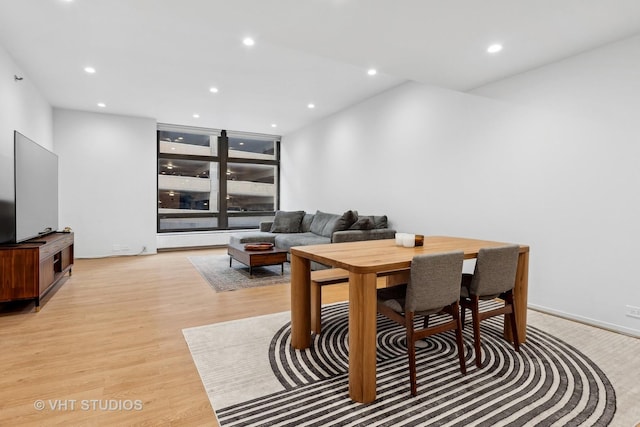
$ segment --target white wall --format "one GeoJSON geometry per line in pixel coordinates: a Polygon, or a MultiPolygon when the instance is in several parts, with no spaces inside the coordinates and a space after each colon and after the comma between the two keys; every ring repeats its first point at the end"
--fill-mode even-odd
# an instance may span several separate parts
{"type": "Polygon", "coordinates": [[[17,131],[57,154],[59,158],[59,229],[69,225],[75,230],[75,257],[95,257],[138,253],[146,246],[146,253],[156,253],[156,122],[152,119],[145,119],[53,109],[29,78],[12,59],[4,49],[0,46],[0,93],[0,180],[13,180],[13,131],[17,131]],[[24,78],[15,82],[13,75],[24,78]],[[121,250],[113,251],[115,244],[121,250]]]}
{"type": "MultiPolygon", "coordinates": [[[[178,236],[156,235],[156,123],[154,119],[117,116],[52,108],[37,88],[4,49],[0,47],[0,95],[0,181],[10,182],[13,178],[13,131],[17,131],[59,155],[60,170],[59,229],[70,225],[75,232],[75,256],[79,258],[138,254],[146,247],[145,253],[155,253],[158,245],[165,247],[176,247],[206,245],[222,245],[228,243],[229,233],[184,233],[178,236]],[[23,77],[22,81],[15,81],[13,75],[23,77]]],[[[0,186],[0,199],[13,199],[13,194],[3,194],[0,186]]]]}
{"type": "Polygon", "coordinates": [[[80,258],[138,254],[156,252],[156,180],[157,172],[156,149],[156,120],[68,110],[55,108],[53,113],[54,121],[53,131],[55,152],[59,154],[60,182],[60,227],[70,226],[75,231],[75,256],[80,258]]]}
{"type": "Polygon", "coordinates": [[[639,57],[639,39],[632,39],[482,89],[471,95],[413,83],[390,90],[283,139],[282,206],[286,209],[324,210],[332,212],[354,209],[366,214],[388,214],[393,228],[403,231],[435,235],[452,235],[530,244],[529,302],[532,306],[605,327],[640,336],[640,320],[625,316],[625,305],[640,306],[640,289],[633,248],[640,234],[640,204],[636,193],[640,178],[637,116],[640,99],[639,67],[633,62],[634,70],[618,68],[632,66],[627,56],[639,57]],[[573,97],[588,91],[592,104],[602,106],[598,110],[587,107],[583,97],[573,97]],[[551,108],[563,99],[562,108],[551,108]]]}
{"type": "Polygon", "coordinates": [[[552,159],[537,175],[549,183],[546,197],[559,223],[547,231],[550,250],[542,254],[552,267],[545,274],[540,297],[534,301],[536,307],[561,314],[568,313],[595,323],[640,335],[640,319],[625,316],[626,305],[640,307],[640,279],[634,267],[637,261],[634,256],[640,231],[640,198],[637,193],[640,182],[640,154],[638,114],[640,107],[640,37],[636,36],[476,90],[476,94],[520,105],[527,105],[554,117],[554,122],[544,131],[545,143],[550,147],[552,159]],[[556,301],[555,294],[563,299],[561,303],[556,301]]]}
{"type": "Polygon", "coordinates": [[[13,155],[13,132],[16,130],[49,150],[53,150],[52,135],[52,108],[29,78],[12,59],[6,51],[0,46],[0,88],[0,150],[0,154],[5,154],[6,146],[10,145],[12,157],[13,155]],[[24,79],[17,82],[14,78],[16,75],[24,79]]]}
{"type": "MultiPolygon", "coordinates": [[[[0,99],[0,182],[13,182],[14,131],[16,130],[48,149],[52,151],[52,108],[43,97],[27,76],[15,63],[1,45],[0,48],[0,99]],[[15,81],[14,75],[22,77],[22,81],[15,81]]],[[[2,186],[0,186],[0,200],[13,200],[13,193],[5,194],[2,186]]]]}

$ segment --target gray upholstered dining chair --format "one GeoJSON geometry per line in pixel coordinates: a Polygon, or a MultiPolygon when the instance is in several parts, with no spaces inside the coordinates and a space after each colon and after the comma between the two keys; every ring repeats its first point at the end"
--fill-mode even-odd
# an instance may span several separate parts
{"type": "Polygon", "coordinates": [[[408,284],[386,288],[382,288],[377,291],[377,311],[383,315],[405,327],[410,370],[411,392],[413,396],[417,395],[415,342],[434,334],[450,330],[455,330],[460,369],[462,373],[466,373],[461,321],[459,315],[459,293],[463,262],[463,251],[440,254],[432,254],[417,255],[412,259],[410,279],[408,284]],[[428,327],[428,316],[443,311],[451,316],[450,320],[428,327]],[[424,327],[420,329],[415,329],[414,316],[424,316],[424,327]]]}
{"type": "Polygon", "coordinates": [[[479,250],[473,274],[463,274],[461,283],[460,296],[460,303],[462,307],[461,319],[464,327],[466,309],[470,309],[472,313],[475,358],[478,369],[482,364],[482,358],[480,340],[480,321],[497,315],[506,314],[509,320],[513,337],[515,350],[519,351],[519,341],[516,324],[516,308],[514,303],[513,294],[517,268],[519,249],[519,245],[510,245],[502,247],[484,248],[479,250]],[[492,300],[500,297],[504,302],[504,306],[480,312],[479,300],[492,300]]]}

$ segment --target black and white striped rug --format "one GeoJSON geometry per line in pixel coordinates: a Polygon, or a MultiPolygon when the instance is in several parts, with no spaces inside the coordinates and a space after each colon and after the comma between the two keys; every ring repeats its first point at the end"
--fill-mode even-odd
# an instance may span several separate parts
{"type": "MultiPolygon", "coordinates": [[[[263,390],[249,399],[220,407],[213,402],[220,426],[507,426],[607,426],[613,418],[616,408],[615,392],[607,377],[595,364],[573,347],[532,326],[528,328],[527,341],[518,353],[502,337],[502,317],[495,317],[481,323],[484,366],[480,370],[475,367],[470,323],[465,329],[467,375],[460,374],[453,332],[428,337],[425,347],[417,350],[418,372],[418,397],[411,397],[409,390],[409,376],[403,329],[378,316],[377,399],[372,404],[353,403],[348,396],[348,376],[347,303],[323,307],[323,333],[315,338],[311,349],[300,351],[290,347],[290,325],[286,321],[272,331],[267,354],[247,354],[244,348],[236,348],[238,359],[268,357],[268,365],[278,386],[271,392],[263,390]]],[[[264,372],[255,376],[255,383],[229,374],[228,382],[240,381],[238,391],[252,395],[252,387],[261,387],[264,372]]],[[[252,363],[246,363],[245,370],[250,374],[252,363]]]]}

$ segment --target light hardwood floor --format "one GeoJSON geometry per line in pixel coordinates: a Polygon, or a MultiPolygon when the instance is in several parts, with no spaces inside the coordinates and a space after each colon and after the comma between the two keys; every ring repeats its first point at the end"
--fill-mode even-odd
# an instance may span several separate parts
{"type": "MultiPolygon", "coordinates": [[[[0,305],[0,426],[216,426],[215,417],[182,334],[184,328],[290,310],[290,288],[288,284],[219,293],[212,290],[187,259],[189,255],[227,254],[225,249],[164,252],[156,255],[97,259],[77,259],[71,277],[46,298],[39,313],[33,312],[33,303],[0,305]],[[101,409],[99,405],[130,405],[139,400],[143,407],[139,410],[122,410],[101,409]],[[44,401],[45,410],[36,410],[37,401],[44,401]],[[65,408],[50,406],[67,403],[65,408]]],[[[639,426],[640,413],[637,404],[640,394],[634,374],[640,368],[637,355],[640,350],[639,340],[529,310],[529,316],[535,324],[583,351],[605,371],[616,388],[618,410],[612,426],[639,426]]],[[[348,291],[345,285],[323,287],[322,298],[324,303],[347,300],[348,291]]]]}
{"type": "MultiPolygon", "coordinates": [[[[186,258],[190,255],[226,254],[225,248],[190,251],[163,252],[156,255],[97,259],[76,259],[72,276],[47,297],[39,313],[33,312],[33,304],[0,305],[0,426],[86,425],[217,426],[214,415],[182,334],[183,328],[290,310],[290,289],[289,284],[220,293],[214,292],[186,258]],[[127,410],[137,400],[141,401],[142,410],[127,410]],[[44,402],[45,410],[37,410],[38,399],[44,402]],[[123,405],[122,409],[113,410],[107,405],[123,405]],[[66,403],[66,408],[51,406],[66,403]]],[[[330,286],[323,294],[324,303],[347,299],[346,286],[330,286]]]]}

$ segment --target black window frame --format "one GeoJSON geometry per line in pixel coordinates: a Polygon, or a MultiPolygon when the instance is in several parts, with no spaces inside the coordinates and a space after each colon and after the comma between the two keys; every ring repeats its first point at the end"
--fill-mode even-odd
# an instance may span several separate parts
{"type": "Polygon", "coordinates": [[[218,163],[218,208],[217,212],[188,213],[160,213],[159,203],[156,209],[157,217],[157,234],[172,233],[233,230],[246,229],[257,229],[259,225],[252,227],[239,226],[229,227],[229,218],[240,217],[273,217],[276,211],[280,209],[280,182],[281,160],[280,153],[281,137],[277,135],[258,134],[246,132],[233,132],[233,136],[243,136],[256,138],[273,139],[275,152],[275,160],[229,157],[229,137],[226,130],[221,130],[162,124],[158,124],[156,136],[157,144],[156,198],[159,202],[159,190],[160,163],[161,159],[183,160],[192,160],[218,163]],[[274,209],[267,211],[228,211],[227,173],[229,163],[255,164],[275,166],[275,180],[276,189],[274,209]],[[208,156],[183,154],[161,153],[160,149],[161,145],[160,132],[165,131],[171,131],[189,133],[190,130],[200,133],[209,133],[213,136],[217,134],[217,155],[208,156]],[[161,220],[171,218],[217,218],[217,227],[200,227],[161,229],[161,220]]]}

